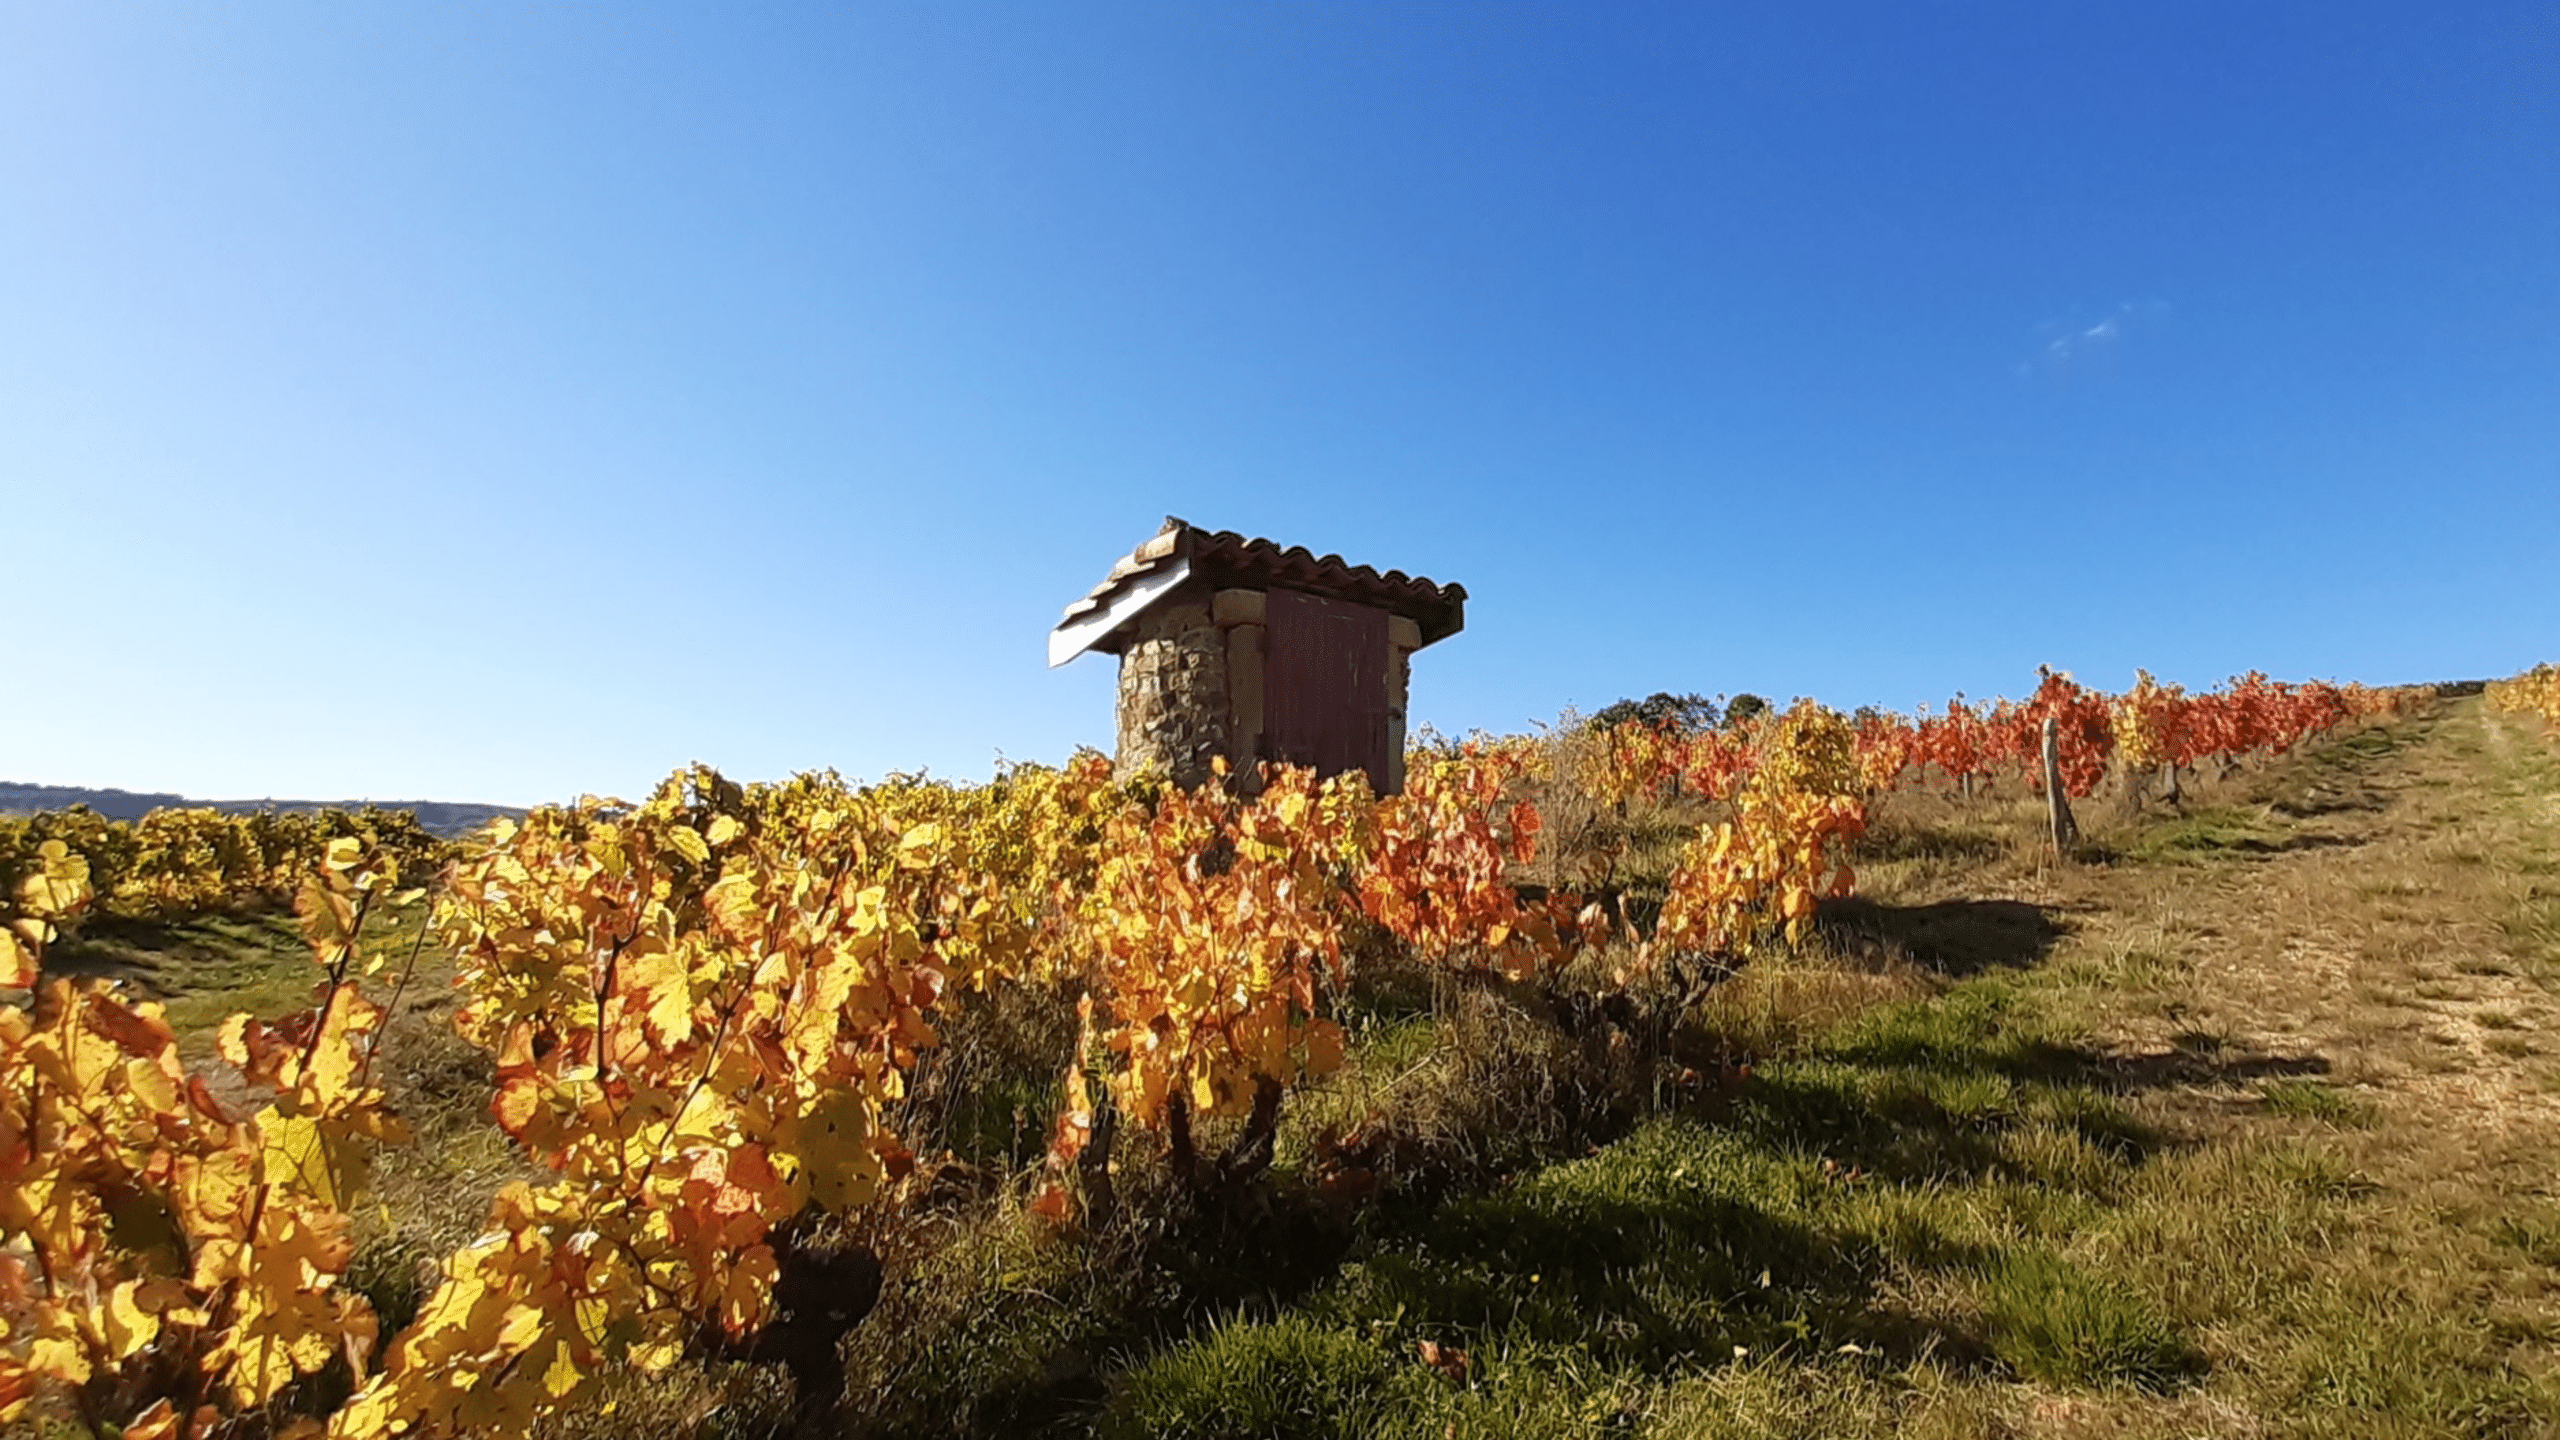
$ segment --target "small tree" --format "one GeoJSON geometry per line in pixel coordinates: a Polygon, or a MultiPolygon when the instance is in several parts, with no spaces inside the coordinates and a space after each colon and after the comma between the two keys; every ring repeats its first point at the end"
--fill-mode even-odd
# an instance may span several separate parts
{"type": "Polygon", "coordinates": [[[1640,722],[1651,728],[1687,734],[1713,729],[1719,722],[1719,708],[1714,701],[1693,693],[1683,694],[1656,692],[1642,700],[1620,699],[1591,716],[1590,727],[1600,731],[1612,730],[1630,721],[1640,722]]]}

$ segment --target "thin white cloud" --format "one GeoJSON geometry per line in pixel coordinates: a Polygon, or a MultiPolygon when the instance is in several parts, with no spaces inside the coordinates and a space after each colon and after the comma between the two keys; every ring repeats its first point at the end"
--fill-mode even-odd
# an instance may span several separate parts
{"type": "Polygon", "coordinates": [[[2022,377],[2037,373],[2062,374],[2129,340],[2135,332],[2150,328],[2166,318],[2169,308],[2167,301],[2124,302],[2092,321],[2080,317],[2067,321],[2049,321],[2037,328],[2046,339],[2037,359],[2017,367],[2022,377]]]}

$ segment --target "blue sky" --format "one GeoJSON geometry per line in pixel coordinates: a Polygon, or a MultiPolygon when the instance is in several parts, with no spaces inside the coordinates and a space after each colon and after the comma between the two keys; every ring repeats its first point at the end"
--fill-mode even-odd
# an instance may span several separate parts
{"type": "Polygon", "coordinates": [[[0,2],[0,507],[14,608],[0,778],[191,792],[527,801],[639,789],[689,759],[759,778],[810,767],[983,776],[995,755],[1047,760],[1110,737],[1110,661],[1043,668],[1056,614],[1168,513],[1467,584],[1469,629],[1417,658],[1414,711],[1445,730],[1504,729],[1664,688],[1898,705],[2027,689],[2040,661],[2116,686],[2138,665],[2195,684],[2243,669],[2381,681],[2506,673],[2560,652],[2560,8],[2547,4],[1502,5],[110,6],[0,2]]]}

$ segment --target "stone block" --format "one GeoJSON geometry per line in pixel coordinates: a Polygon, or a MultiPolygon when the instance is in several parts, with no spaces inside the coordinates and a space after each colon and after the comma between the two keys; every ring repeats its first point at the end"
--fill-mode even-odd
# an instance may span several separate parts
{"type": "Polygon", "coordinates": [[[1252,589],[1229,589],[1216,592],[1212,598],[1212,615],[1215,624],[1221,627],[1265,624],[1266,598],[1264,591],[1252,589]]]}

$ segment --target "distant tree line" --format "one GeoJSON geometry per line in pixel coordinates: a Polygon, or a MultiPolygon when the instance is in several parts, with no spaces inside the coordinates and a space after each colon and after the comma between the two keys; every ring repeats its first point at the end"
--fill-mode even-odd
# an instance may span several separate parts
{"type": "Polygon", "coordinates": [[[1749,692],[1713,699],[1694,693],[1657,692],[1641,700],[1621,699],[1594,713],[1589,722],[1595,729],[1613,729],[1633,721],[1655,729],[1688,735],[1740,724],[1770,711],[1769,701],[1749,692]]]}

